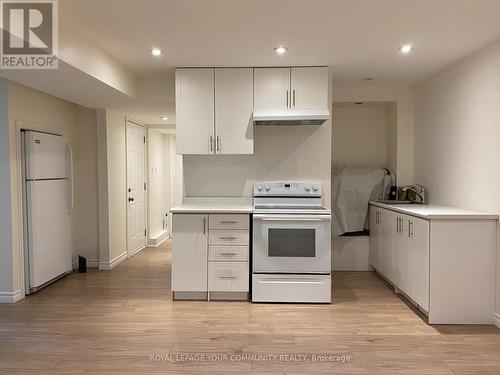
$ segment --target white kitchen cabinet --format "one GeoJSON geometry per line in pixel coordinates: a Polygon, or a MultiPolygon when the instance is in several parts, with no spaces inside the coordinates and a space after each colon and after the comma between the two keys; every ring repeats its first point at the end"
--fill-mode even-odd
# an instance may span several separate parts
{"type": "Polygon", "coordinates": [[[253,109],[253,68],[192,68],[192,69],[176,69],[176,110],[177,154],[253,154],[254,150],[253,121],[252,117],[253,109]]]}
{"type": "Polygon", "coordinates": [[[293,67],[291,70],[291,108],[303,109],[328,108],[328,67],[293,67]]]}
{"type": "Polygon", "coordinates": [[[172,270],[172,289],[175,299],[225,299],[244,300],[248,299],[249,285],[249,228],[250,216],[246,214],[219,214],[173,213],[172,270]]]}
{"type": "Polygon", "coordinates": [[[172,222],[173,223],[172,234],[173,238],[172,245],[172,290],[174,293],[181,292],[207,292],[207,273],[208,251],[208,215],[198,214],[174,214],[172,222]]]}
{"type": "Polygon", "coordinates": [[[403,272],[409,272],[410,274],[408,278],[409,282],[408,295],[413,300],[427,312],[429,309],[429,221],[415,217],[405,216],[404,221],[406,228],[406,233],[404,233],[405,242],[406,246],[404,248],[409,259],[409,266],[406,271],[403,267],[403,272]]]}
{"type": "MultiPolygon", "coordinates": [[[[425,219],[409,213],[402,213],[397,209],[385,208],[373,203],[370,207],[370,264],[394,286],[396,291],[400,291],[424,312],[428,315],[430,324],[489,324],[493,323],[495,283],[495,264],[497,225],[497,220],[489,217],[483,219],[477,213],[469,218],[449,215],[438,219],[425,219]]],[[[415,205],[415,211],[420,217],[424,207],[415,205]]],[[[444,212],[441,207],[435,211],[444,212]]],[[[404,212],[413,212],[410,208],[404,212]]]]}
{"type": "Polygon", "coordinates": [[[215,146],[214,131],[214,116],[215,106],[214,83],[214,69],[209,69],[205,68],[201,69],[194,68],[192,69],[177,69],[175,73],[176,109],[176,149],[178,154],[207,154],[214,153],[215,146]]]}
{"type": "Polygon", "coordinates": [[[379,269],[379,245],[381,234],[381,226],[379,222],[380,209],[379,209],[374,206],[369,207],[370,222],[370,226],[369,253],[369,263],[374,269],[379,269]]]}
{"type": "Polygon", "coordinates": [[[254,68],[254,111],[260,111],[285,110],[289,108],[290,96],[290,68],[254,68]]]}
{"type": "Polygon", "coordinates": [[[279,111],[297,109],[320,109],[328,108],[328,67],[295,67],[287,68],[255,68],[254,91],[254,107],[255,111],[279,111]]]}
{"type": "Polygon", "coordinates": [[[253,68],[216,68],[215,73],[215,149],[217,154],[253,154],[254,150],[253,119],[252,120],[253,106],[253,68]]]}

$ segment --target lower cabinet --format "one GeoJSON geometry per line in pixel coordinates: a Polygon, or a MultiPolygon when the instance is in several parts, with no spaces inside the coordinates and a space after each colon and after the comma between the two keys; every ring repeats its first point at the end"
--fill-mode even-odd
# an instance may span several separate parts
{"type": "Polygon", "coordinates": [[[429,311],[429,221],[385,209],[370,206],[370,264],[391,283],[425,311],[429,311]]]}
{"type": "Polygon", "coordinates": [[[206,215],[194,214],[173,214],[172,269],[172,290],[176,299],[247,299],[249,290],[249,230],[250,216],[245,214],[210,214],[206,215]]]}
{"type": "Polygon", "coordinates": [[[207,272],[208,250],[208,215],[194,214],[173,214],[172,231],[173,235],[172,244],[172,281],[171,285],[174,292],[207,292],[207,272]]]}
{"type": "Polygon", "coordinates": [[[382,276],[422,311],[427,315],[429,324],[493,324],[495,308],[495,266],[497,239],[497,219],[484,219],[480,216],[468,218],[453,217],[424,219],[410,214],[402,213],[372,204],[370,208],[370,263],[376,270],[382,276]]]}

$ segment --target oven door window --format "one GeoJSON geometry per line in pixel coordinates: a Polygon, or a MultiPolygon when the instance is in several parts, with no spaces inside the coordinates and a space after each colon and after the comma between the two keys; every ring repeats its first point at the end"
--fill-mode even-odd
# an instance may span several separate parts
{"type": "Polygon", "coordinates": [[[306,229],[272,228],[268,228],[268,257],[316,257],[316,248],[315,229],[306,229]]]}

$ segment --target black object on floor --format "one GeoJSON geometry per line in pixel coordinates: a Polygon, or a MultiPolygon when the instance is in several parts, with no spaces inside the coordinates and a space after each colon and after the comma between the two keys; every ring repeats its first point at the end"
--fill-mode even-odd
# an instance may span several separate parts
{"type": "Polygon", "coordinates": [[[87,269],[86,257],[78,256],[78,272],[81,273],[86,273],[87,269]]]}

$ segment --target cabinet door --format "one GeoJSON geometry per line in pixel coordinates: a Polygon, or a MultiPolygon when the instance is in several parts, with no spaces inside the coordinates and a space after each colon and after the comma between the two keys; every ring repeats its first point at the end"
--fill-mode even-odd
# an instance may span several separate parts
{"type": "Polygon", "coordinates": [[[205,154],[214,153],[215,140],[214,139],[214,69],[178,69],[176,72],[176,95],[175,99],[176,105],[176,149],[178,154],[205,154]]]}
{"type": "Polygon", "coordinates": [[[370,223],[370,227],[369,250],[369,261],[370,265],[376,269],[378,269],[378,253],[379,231],[378,219],[379,211],[373,206],[369,206],[370,223]]]}
{"type": "Polygon", "coordinates": [[[380,272],[387,278],[391,279],[391,266],[392,250],[394,239],[394,234],[393,221],[395,216],[393,212],[385,209],[380,209],[379,221],[380,223],[380,238],[378,251],[379,253],[379,264],[380,272]]]}
{"type": "Polygon", "coordinates": [[[401,261],[401,289],[406,295],[410,296],[411,294],[412,276],[411,272],[412,267],[411,252],[411,239],[409,235],[410,220],[409,216],[404,215],[402,218],[402,238],[401,261]]]}
{"type": "Polygon", "coordinates": [[[291,69],[291,108],[302,109],[328,108],[328,67],[295,67],[291,69]]]}
{"type": "Polygon", "coordinates": [[[254,68],[254,107],[255,111],[261,111],[284,110],[288,109],[291,97],[290,92],[290,68],[254,68]]]}
{"type": "Polygon", "coordinates": [[[410,236],[410,247],[411,271],[411,287],[409,296],[425,310],[429,312],[429,222],[423,219],[411,217],[409,226],[410,236]]]}
{"type": "Polygon", "coordinates": [[[173,239],[172,244],[172,291],[193,291],[203,292],[207,291],[207,272],[208,250],[208,215],[190,214],[174,214],[172,222],[173,227],[172,232],[173,239]]]}
{"type": "Polygon", "coordinates": [[[393,238],[391,250],[390,271],[390,279],[396,287],[401,288],[402,283],[401,276],[402,275],[401,268],[401,262],[403,242],[403,237],[402,233],[401,228],[402,215],[393,213],[392,220],[392,228],[393,238]]]}
{"type": "Polygon", "coordinates": [[[254,150],[253,129],[253,122],[252,118],[253,106],[253,68],[222,68],[220,69],[215,69],[215,117],[216,139],[216,153],[221,154],[253,154],[254,150]]]}

